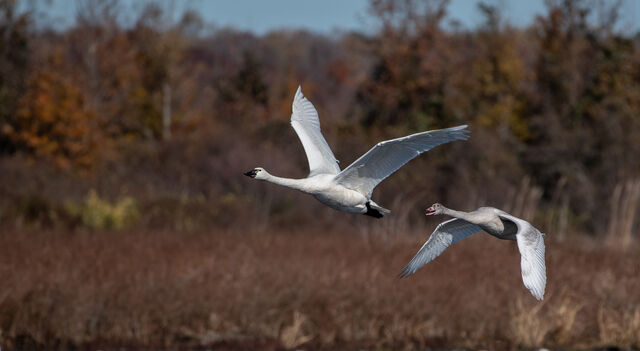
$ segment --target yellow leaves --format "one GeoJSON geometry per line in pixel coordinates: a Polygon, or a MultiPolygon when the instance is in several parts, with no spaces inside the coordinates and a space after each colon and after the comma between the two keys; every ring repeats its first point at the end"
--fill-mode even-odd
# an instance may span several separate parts
{"type": "Polygon", "coordinates": [[[518,100],[513,95],[506,95],[500,97],[497,102],[490,104],[485,104],[479,112],[477,119],[478,123],[487,127],[493,127],[500,125],[507,124],[511,129],[517,138],[524,141],[531,137],[526,118],[521,111],[523,110],[522,102],[518,100]]]}
{"type": "Polygon", "coordinates": [[[69,203],[65,204],[65,211],[73,217],[77,217],[84,226],[91,229],[121,229],[131,226],[139,217],[138,206],[133,198],[127,197],[122,198],[112,204],[105,200],[101,199],[95,191],[91,190],[83,203],[77,204],[69,203]]]}
{"type": "Polygon", "coordinates": [[[508,94],[512,94],[524,80],[531,77],[526,68],[523,61],[523,57],[517,52],[516,48],[518,37],[505,35],[499,38],[491,38],[492,42],[487,43],[484,49],[485,53],[474,60],[472,70],[473,74],[481,85],[479,88],[483,90],[485,95],[493,95],[503,93],[508,94]]]}
{"type": "Polygon", "coordinates": [[[472,76],[476,78],[474,87],[477,91],[472,93],[479,95],[477,120],[479,124],[488,127],[494,127],[500,125],[508,125],[518,140],[525,141],[531,137],[526,115],[526,97],[519,93],[523,84],[530,83],[534,76],[525,65],[522,55],[517,50],[517,41],[521,39],[516,34],[489,38],[484,49],[486,55],[481,55],[473,61],[472,76]]]}

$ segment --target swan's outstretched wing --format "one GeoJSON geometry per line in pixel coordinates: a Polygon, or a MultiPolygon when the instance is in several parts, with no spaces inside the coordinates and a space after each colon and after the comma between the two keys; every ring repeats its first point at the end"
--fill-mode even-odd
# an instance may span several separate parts
{"type": "Polygon", "coordinates": [[[326,173],[333,174],[338,174],[340,170],[335,157],[321,132],[318,114],[312,103],[302,94],[301,87],[299,86],[295,95],[292,108],[291,124],[301,141],[307,156],[311,175],[326,173]]]}
{"type": "Polygon", "coordinates": [[[442,144],[457,140],[466,140],[468,136],[467,125],[424,132],[381,142],[375,146],[336,176],[336,182],[350,189],[356,190],[366,196],[370,197],[373,190],[380,182],[393,173],[409,161],[422,153],[442,144]]]}
{"type": "Polygon", "coordinates": [[[518,227],[516,238],[521,257],[521,265],[522,277],[524,285],[536,299],[542,300],[544,295],[546,284],[546,276],[545,253],[544,237],[542,233],[526,221],[507,214],[501,214],[500,217],[514,222],[518,227]]]}
{"type": "Polygon", "coordinates": [[[483,231],[480,227],[464,220],[455,218],[441,223],[437,227],[426,242],[406,267],[401,272],[400,277],[406,277],[416,272],[421,267],[434,259],[438,256],[449,246],[471,235],[483,231]]]}

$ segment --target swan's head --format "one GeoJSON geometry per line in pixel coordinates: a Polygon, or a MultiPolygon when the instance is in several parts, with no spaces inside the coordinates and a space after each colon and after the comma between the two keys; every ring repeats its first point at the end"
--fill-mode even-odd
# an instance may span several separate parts
{"type": "Polygon", "coordinates": [[[264,179],[264,178],[267,173],[264,169],[260,167],[256,167],[256,168],[244,173],[244,175],[255,179],[264,179]]]}
{"type": "Polygon", "coordinates": [[[439,203],[435,203],[430,207],[425,210],[425,215],[429,216],[430,215],[437,215],[442,213],[444,209],[444,206],[439,203]]]}

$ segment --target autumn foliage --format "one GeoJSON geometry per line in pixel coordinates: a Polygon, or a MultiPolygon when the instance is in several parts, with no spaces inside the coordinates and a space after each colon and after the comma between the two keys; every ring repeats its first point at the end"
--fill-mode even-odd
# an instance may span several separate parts
{"type": "MultiPolygon", "coordinates": [[[[237,175],[258,164],[285,176],[304,176],[305,160],[294,134],[287,124],[292,96],[299,83],[320,112],[324,134],[344,166],[379,140],[433,128],[469,123],[472,134],[470,141],[442,147],[414,162],[387,181],[377,194],[381,203],[436,200],[469,209],[486,203],[511,209],[534,208],[533,216],[545,222],[550,232],[575,232],[603,235],[610,221],[622,215],[610,199],[615,187],[636,180],[640,171],[636,158],[639,153],[640,71],[637,37],[616,30],[615,3],[592,12],[588,1],[550,1],[547,13],[526,29],[506,25],[499,8],[485,3],[478,7],[486,22],[472,31],[447,23],[447,1],[372,1],[368,13],[378,21],[375,34],[344,33],[331,37],[306,32],[280,31],[260,36],[226,29],[208,30],[196,13],[187,10],[181,17],[169,16],[163,6],[149,2],[129,26],[118,22],[124,5],[113,1],[86,3],[74,26],[62,31],[37,29],[29,12],[17,14],[14,1],[3,1],[3,30],[0,129],[5,172],[18,178],[37,179],[29,169],[58,173],[61,166],[69,177],[55,177],[57,194],[14,190],[7,181],[6,214],[4,223],[26,225],[44,225],[26,218],[15,205],[38,196],[48,213],[61,220],[64,202],[80,203],[92,189],[109,200],[131,195],[144,208],[155,208],[163,202],[174,215],[163,218],[164,225],[207,227],[210,214],[239,210],[251,211],[255,218],[279,218],[278,223],[290,225],[307,211],[322,213],[313,220],[331,217],[333,213],[314,204],[295,205],[297,194],[256,187],[237,175]],[[197,207],[198,218],[180,218],[194,213],[197,207]],[[17,166],[26,160],[31,166],[17,166]]],[[[141,215],[139,224],[145,226],[157,220],[141,215]]]]}

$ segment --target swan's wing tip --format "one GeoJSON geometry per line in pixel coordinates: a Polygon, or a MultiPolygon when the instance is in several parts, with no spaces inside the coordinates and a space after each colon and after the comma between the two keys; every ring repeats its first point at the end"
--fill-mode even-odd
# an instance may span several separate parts
{"type": "Polygon", "coordinates": [[[449,128],[449,130],[454,137],[455,139],[453,140],[465,140],[469,139],[471,131],[467,129],[468,125],[460,125],[462,126],[458,126],[449,128]]]}
{"type": "Polygon", "coordinates": [[[301,85],[299,85],[294,96],[293,106],[294,105],[295,107],[296,102],[300,101],[300,100],[304,99],[304,96],[301,89],[301,85]]]}
{"type": "Polygon", "coordinates": [[[540,289],[540,287],[535,287],[531,286],[533,287],[527,287],[530,292],[535,299],[539,301],[542,301],[544,298],[545,291],[545,287],[543,285],[540,289]]]}
{"type": "Polygon", "coordinates": [[[460,125],[452,127],[444,128],[444,130],[454,131],[458,131],[471,132],[467,129],[468,127],[468,125],[466,124],[462,125],[460,125]]]}
{"type": "Polygon", "coordinates": [[[471,131],[468,129],[468,125],[464,124],[466,125],[462,125],[446,128],[439,130],[440,131],[447,133],[448,135],[453,137],[453,140],[467,140],[471,131]]]}
{"type": "Polygon", "coordinates": [[[407,265],[400,273],[398,276],[399,279],[405,278],[413,274],[416,270],[409,267],[411,265],[407,265]]]}
{"type": "Polygon", "coordinates": [[[542,301],[544,299],[544,295],[540,295],[536,296],[535,294],[533,295],[538,301],[542,301]]]}
{"type": "Polygon", "coordinates": [[[299,111],[302,112],[304,109],[304,104],[306,99],[301,89],[301,85],[299,85],[294,96],[294,98],[292,104],[292,113],[294,114],[299,111]]]}

